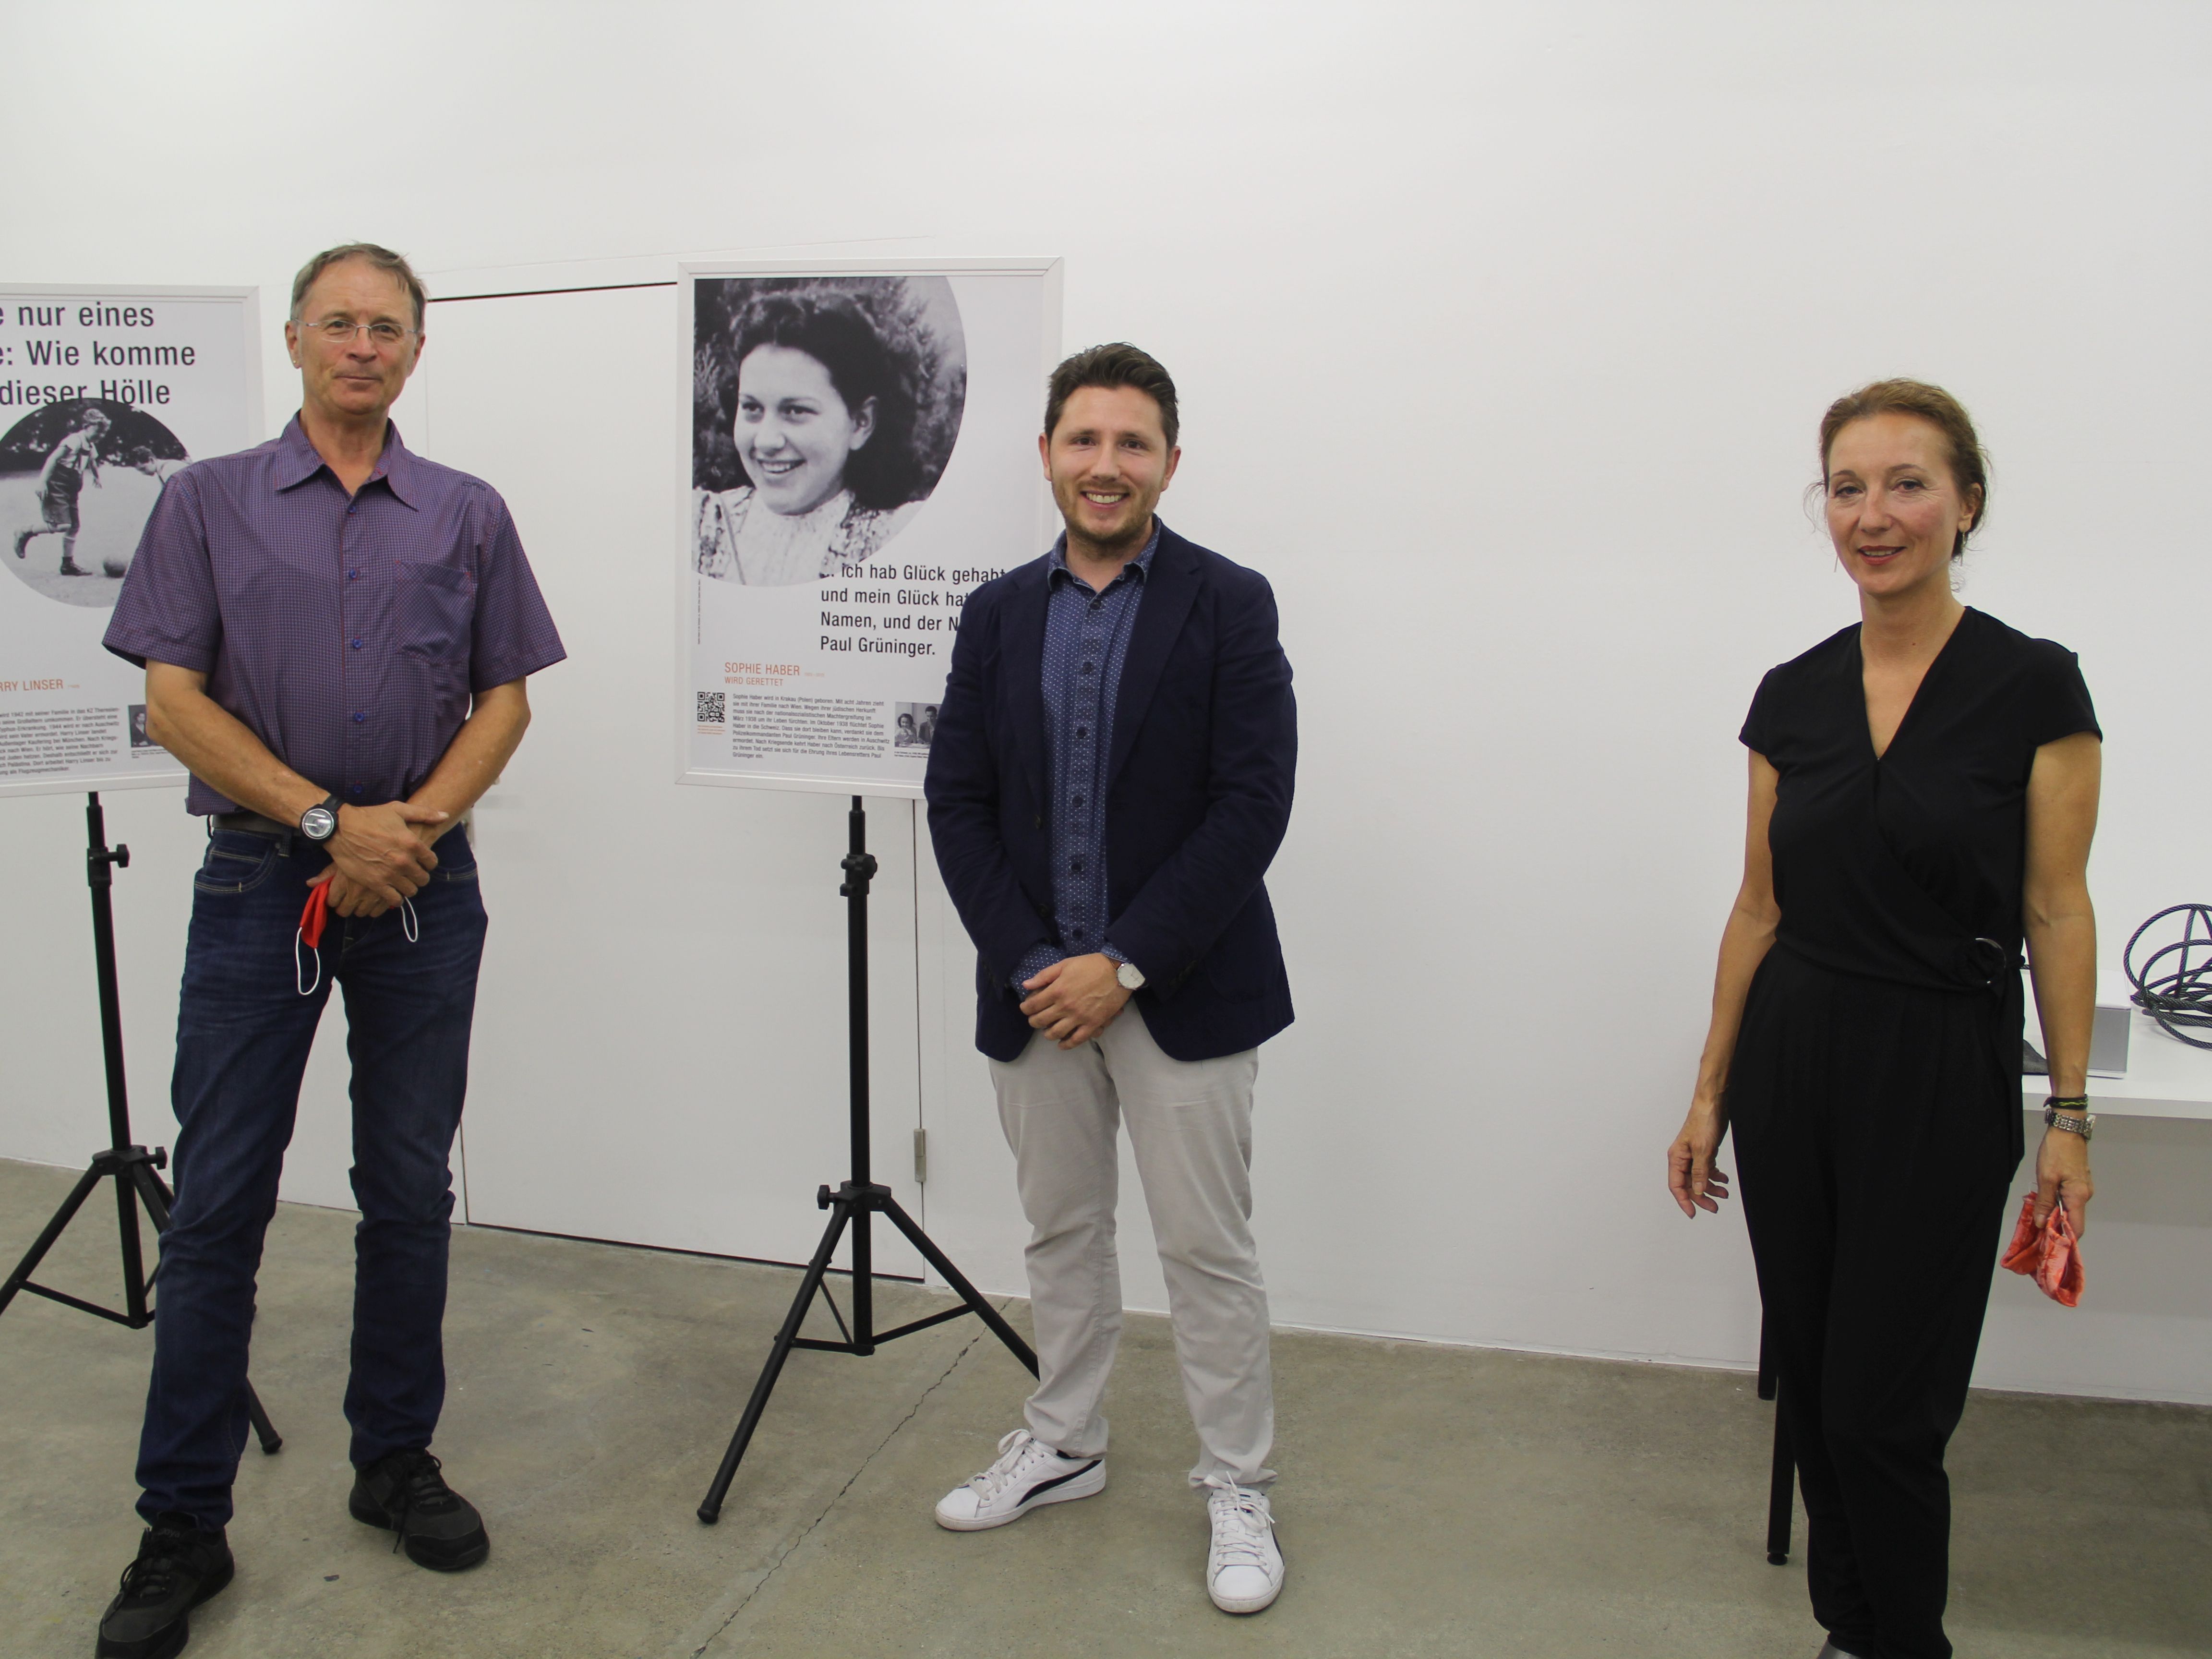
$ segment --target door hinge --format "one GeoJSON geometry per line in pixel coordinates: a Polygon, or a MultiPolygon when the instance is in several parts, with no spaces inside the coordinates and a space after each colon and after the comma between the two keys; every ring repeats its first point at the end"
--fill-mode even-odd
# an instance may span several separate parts
{"type": "Polygon", "coordinates": [[[918,1127],[914,1132],[914,1179],[917,1185],[926,1184],[927,1167],[927,1129],[918,1127]]]}

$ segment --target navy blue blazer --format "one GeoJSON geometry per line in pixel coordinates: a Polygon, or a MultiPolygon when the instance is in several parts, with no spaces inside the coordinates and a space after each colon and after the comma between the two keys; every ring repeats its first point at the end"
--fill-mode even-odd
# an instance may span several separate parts
{"type": "MultiPolygon", "coordinates": [[[[1285,834],[1291,805],[1296,755],[1295,705],[1272,591],[1263,577],[1162,527],[1127,649],[1108,759],[1105,845],[1109,870],[1109,939],[1147,975],[1134,1000],[1153,1038],[1171,1058],[1194,1061],[1251,1048],[1290,1024],[1293,1008],[1264,874],[1285,834]]],[[[929,823],[943,879],[978,951],[977,1048],[997,1060],[1016,1059],[1032,1035],[1009,981],[1020,959],[1040,941],[1059,942],[1053,913],[1048,821],[1051,778],[1041,680],[1050,560],[1042,556],[977,588],[963,609],[927,769],[929,823]]]]}

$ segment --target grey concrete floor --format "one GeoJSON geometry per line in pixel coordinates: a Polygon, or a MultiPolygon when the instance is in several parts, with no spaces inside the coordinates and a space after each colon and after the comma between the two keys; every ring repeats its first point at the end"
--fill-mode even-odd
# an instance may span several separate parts
{"type": "MultiPolygon", "coordinates": [[[[872,1358],[796,1355],[716,1528],[692,1514],[797,1279],[788,1270],[486,1230],[456,1231],[447,1340],[452,1392],[436,1449],[486,1516],[495,1546],[486,1566],[452,1578],[420,1571],[345,1513],[344,1379],[352,1217],[288,1205],[270,1230],[252,1375],[287,1442],[275,1457],[247,1450],[231,1534],[239,1578],[193,1618],[193,1659],[451,1654],[676,1659],[682,1656],[1757,1656],[1811,1659],[1820,1638],[1805,1606],[1802,1559],[1771,1568],[1760,1550],[1771,1415],[1740,1375],[1279,1333],[1279,1529],[1291,1574],[1277,1606],[1248,1620],[1217,1613],[1203,1595],[1204,1512],[1182,1478],[1194,1451],[1164,1322],[1133,1317],[1110,1398],[1116,1438],[1109,1491],[981,1535],[944,1533],[928,1511],[1017,1423],[1027,1374],[967,1319],[894,1344],[872,1358]]],[[[1955,1443],[1954,1639],[1964,1659],[2212,1653],[2212,1412],[2184,1407],[1976,1395],[1955,1443]]],[[[0,1323],[0,1654],[81,1656],[137,1537],[131,1470],[151,1339],[27,1297],[0,1323]]],[[[43,1280],[97,1299],[115,1296],[112,1202],[103,1194],[52,1256],[43,1280]]],[[[0,1161],[0,1266],[11,1266],[70,1185],[70,1172],[0,1161]]],[[[945,1305],[934,1292],[887,1286],[885,1323],[945,1305]]]]}

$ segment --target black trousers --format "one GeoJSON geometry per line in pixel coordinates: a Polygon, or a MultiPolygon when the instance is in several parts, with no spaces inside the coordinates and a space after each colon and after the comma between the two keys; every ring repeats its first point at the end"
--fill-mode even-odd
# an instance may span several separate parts
{"type": "Polygon", "coordinates": [[[1994,998],[1927,990],[1829,972],[1778,945],[1764,961],[1750,989],[1726,1094],[1768,1337],[1809,1523],[1808,1577],[1814,1615],[1843,1649],[1871,1659],[1950,1659],[1942,1622],[1948,1595],[1950,1506],[1943,1452],[1963,1411],[2018,1156],[2019,1082],[2004,1073],[1994,998]]]}

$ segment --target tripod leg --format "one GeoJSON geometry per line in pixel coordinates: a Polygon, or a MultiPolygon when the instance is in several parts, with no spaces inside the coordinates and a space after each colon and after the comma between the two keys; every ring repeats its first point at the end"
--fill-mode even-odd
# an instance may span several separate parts
{"type": "Polygon", "coordinates": [[[134,1179],[141,1199],[157,1232],[166,1231],[170,1223],[170,1211],[173,1197],[166,1185],[150,1164],[134,1165],[134,1179]]]}
{"type": "Polygon", "coordinates": [[[718,1521],[724,1499],[814,1297],[821,1289],[834,1249],[852,1217],[851,1208],[842,1200],[833,1205],[833,1214],[803,1279],[708,1491],[697,1512],[700,1521],[711,1525],[718,1521]]]}
{"type": "Polygon", "coordinates": [[[1770,1500],[1765,1556],[1771,1565],[1785,1565],[1790,1548],[1796,1480],[1794,1449],[1778,1400],[1770,1481],[1770,1500]]]}
{"type": "Polygon", "coordinates": [[[128,1328],[143,1330],[151,1321],[146,1304],[146,1289],[149,1280],[144,1264],[135,1183],[127,1171],[118,1169],[115,1176],[115,1188],[128,1328]]]}
{"type": "Polygon", "coordinates": [[[245,1385],[250,1420],[261,1449],[264,1455],[273,1455],[280,1449],[283,1443],[281,1436],[274,1427],[249,1381],[245,1385]]]}
{"type": "MultiPolygon", "coordinates": [[[[170,1224],[172,1194],[159,1176],[149,1164],[135,1164],[131,1173],[140,1202],[143,1205],[157,1237],[167,1231],[170,1224]]],[[[150,1291],[159,1273],[158,1261],[155,1267],[145,1274],[144,1289],[150,1291]]]]}
{"type": "Polygon", "coordinates": [[[34,1272],[104,1176],[97,1163],[82,1176],[70,1195],[41,1232],[3,1285],[0,1285],[0,1312],[5,1310],[34,1272]]]}
{"type": "Polygon", "coordinates": [[[901,1207],[894,1200],[883,1200],[878,1207],[1034,1376],[1040,1370],[1034,1351],[901,1207]]]}

